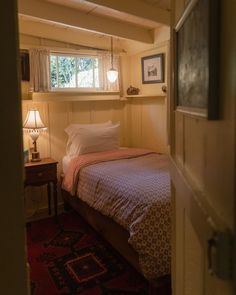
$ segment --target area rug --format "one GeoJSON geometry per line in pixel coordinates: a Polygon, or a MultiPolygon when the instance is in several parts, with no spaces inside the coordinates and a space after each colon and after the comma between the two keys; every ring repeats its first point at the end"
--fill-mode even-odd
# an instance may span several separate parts
{"type": "Polygon", "coordinates": [[[32,295],[49,295],[59,294],[63,295],[70,294],[94,295],[107,294],[148,294],[148,283],[134,268],[127,263],[122,256],[118,253],[103,239],[75,212],[59,214],[58,223],[51,218],[33,222],[27,225],[28,260],[30,267],[31,291],[32,295]]]}

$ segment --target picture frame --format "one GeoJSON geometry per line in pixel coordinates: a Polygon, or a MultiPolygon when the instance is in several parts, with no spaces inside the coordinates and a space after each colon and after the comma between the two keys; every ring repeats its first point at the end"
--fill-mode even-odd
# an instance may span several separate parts
{"type": "Polygon", "coordinates": [[[190,0],[182,16],[176,26],[174,32],[175,56],[175,109],[177,111],[211,120],[215,120],[219,118],[219,0],[190,0]]]}
{"type": "Polygon", "coordinates": [[[159,53],[161,54],[157,54],[149,56],[143,57],[141,58],[142,72],[142,83],[144,84],[163,83],[164,83],[164,53],[159,53]]]}

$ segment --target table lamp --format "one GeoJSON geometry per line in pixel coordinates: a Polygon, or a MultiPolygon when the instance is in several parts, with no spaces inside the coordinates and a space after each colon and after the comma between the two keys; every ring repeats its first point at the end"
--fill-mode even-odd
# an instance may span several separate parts
{"type": "Polygon", "coordinates": [[[40,155],[38,151],[37,150],[37,146],[36,142],[41,132],[47,129],[44,125],[42,121],[38,110],[29,110],[26,118],[23,125],[23,130],[27,131],[32,139],[34,147],[32,154],[32,158],[31,161],[34,162],[40,161],[40,155]]]}

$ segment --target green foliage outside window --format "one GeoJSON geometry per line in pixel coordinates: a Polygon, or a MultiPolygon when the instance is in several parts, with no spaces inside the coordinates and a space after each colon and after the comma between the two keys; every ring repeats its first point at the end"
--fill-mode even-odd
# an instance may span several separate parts
{"type": "Polygon", "coordinates": [[[57,80],[57,57],[55,56],[50,56],[50,75],[51,87],[58,87],[57,80]]]}
{"type": "Polygon", "coordinates": [[[94,57],[84,57],[64,56],[55,54],[50,56],[50,73],[51,87],[55,89],[58,88],[94,88],[99,87],[99,79],[98,62],[98,58],[94,57]]]}

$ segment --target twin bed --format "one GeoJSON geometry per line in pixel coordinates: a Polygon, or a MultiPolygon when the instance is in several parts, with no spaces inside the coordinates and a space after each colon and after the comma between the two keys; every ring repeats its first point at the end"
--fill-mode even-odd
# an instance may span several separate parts
{"type": "Polygon", "coordinates": [[[119,132],[115,131],[111,122],[103,124],[93,125],[74,125],[66,130],[69,136],[67,148],[67,155],[63,160],[64,177],[62,183],[63,200],[75,209],[121,253],[126,259],[150,281],[167,282],[170,276],[170,180],[168,170],[168,157],[149,150],[130,148],[121,148],[116,144],[119,139],[119,132]]]}

